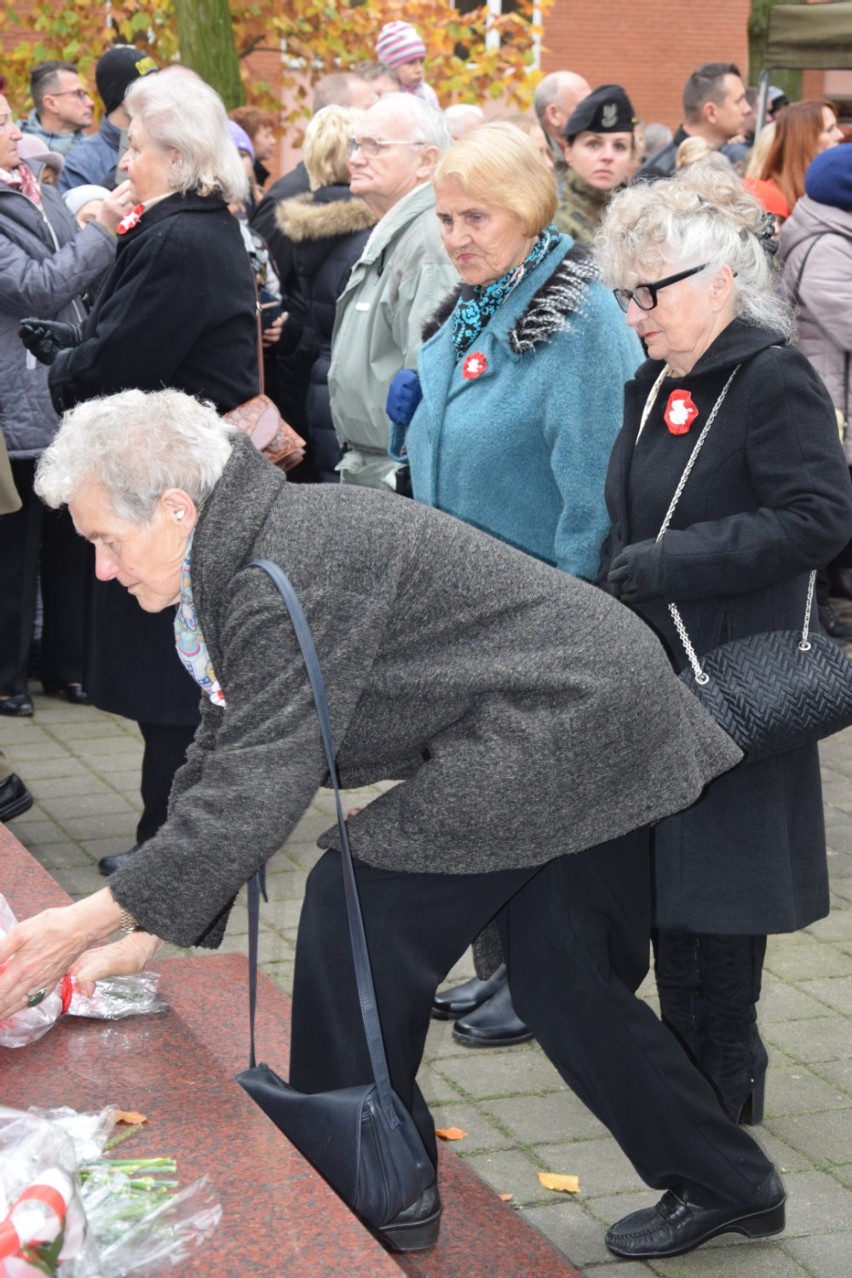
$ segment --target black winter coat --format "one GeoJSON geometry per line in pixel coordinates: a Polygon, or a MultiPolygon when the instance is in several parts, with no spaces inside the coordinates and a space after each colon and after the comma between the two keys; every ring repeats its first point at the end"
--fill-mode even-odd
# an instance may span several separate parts
{"type": "MultiPolygon", "coordinates": [[[[698,655],[727,640],[765,630],[802,626],[809,571],[830,561],[852,534],[852,491],[829,397],[806,360],[775,333],[735,321],[724,330],[687,376],[664,381],[641,437],[636,441],[643,408],[662,364],[647,360],[626,387],[625,424],[614,447],[605,485],[612,530],[602,558],[602,578],[623,547],[648,540],[640,570],[649,596],[635,608],[660,636],[678,670],[688,664],[666,604],[676,602],[698,655]],[[653,545],[690,452],[732,370],[742,364],[701,451],[662,542],[653,545]],[[688,390],[699,413],[687,434],[670,434],[663,417],[672,390],[688,390]]],[[[696,932],[759,934],[795,930],[828,913],[828,889],[818,751],[815,745],[772,759],[744,765],[712,782],[694,806],[660,823],[654,830],[657,925],[696,932]]]]}
{"type": "MultiPolygon", "coordinates": [[[[258,383],[254,282],[238,225],[219,197],[190,194],[170,196],[146,210],[137,226],[119,237],[115,264],[107,276],[84,327],[82,344],[59,354],[50,371],[50,387],[58,409],[62,410],[93,397],[130,389],[154,390],[171,387],[212,401],[220,412],[229,410],[257,393],[258,383]]],[[[85,687],[99,708],[147,723],[191,726],[198,722],[199,691],[176,655],[173,631],[174,612],[146,613],[118,582],[93,582],[85,687]]]]}
{"type": "Polygon", "coordinates": [[[331,416],[328,386],[328,373],[331,357],[331,341],[337,301],[377,219],[362,200],[351,197],[348,185],[330,185],[279,203],[277,211],[277,227],[290,245],[292,267],[305,310],[304,323],[312,338],[313,353],[305,404],[305,418],[309,458],[325,482],[340,482],[335,467],[341,451],[331,416]]]}

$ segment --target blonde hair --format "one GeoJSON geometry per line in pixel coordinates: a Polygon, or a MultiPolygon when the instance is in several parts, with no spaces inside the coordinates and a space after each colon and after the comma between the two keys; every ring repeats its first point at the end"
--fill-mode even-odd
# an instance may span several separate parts
{"type": "Polygon", "coordinates": [[[756,136],[744,171],[744,177],[751,179],[759,179],[760,175],[773,144],[777,125],[772,121],[764,126],[756,136]]]}
{"type": "Polygon", "coordinates": [[[675,157],[676,169],[680,169],[702,160],[714,153],[714,149],[706,139],[697,135],[686,137],[678,146],[675,157]]]}
{"type": "Polygon", "coordinates": [[[596,245],[603,281],[610,287],[623,287],[705,262],[708,271],[717,271],[726,264],[733,271],[734,314],[749,324],[768,327],[789,336],[794,328],[792,310],[777,293],[777,274],[759,236],[765,225],[765,213],[759,203],[746,191],[740,178],[728,165],[726,173],[701,162],[681,169],[675,176],[652,183],[639,183],[618,193],[609,204],[596,234],[596,245]]]}
{"type": "Polygon", "coordinates": [[[347,144],[355,126],[365,112],[358,108],[331,104],[320,109],[312,118],[307,127],[303,147],[303,158],[310,182],[310,189],[314,191],[323,186],[349,182],[348,153],[347,144]]]}
{"type": "Polygon", "coordinates": [[[514,123],[490,121],[453,144],[440,160],[433,176],[435,184],[450,177],[456,179],[467,194],[507,209],[519,218],[527,235],[537,235],[553,220],[558,202],[553,178],[531,140],[514,123]]]}

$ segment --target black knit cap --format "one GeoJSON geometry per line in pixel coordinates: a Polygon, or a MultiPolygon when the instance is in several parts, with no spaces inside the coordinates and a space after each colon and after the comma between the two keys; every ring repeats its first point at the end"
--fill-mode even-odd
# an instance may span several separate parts
{"type": "Polygon", "coordinates": [[[109,114],[122,103],[127,89],[136,79],[158,70],[157,64],[145,51],[131,45],[115,45],[106,51],[97,62],[95,69],[95,79],[98,92],[104,104],[106,113],[109,114]]]}
{"type": "Polygon", "coordinates": [[[563,136],[570,141],[579,134],[586,131],[598,133],[632,133],[638,121],[628,96],[619,84],[599,86],[580,102],[570,117],[563,131],[563,136]]]}

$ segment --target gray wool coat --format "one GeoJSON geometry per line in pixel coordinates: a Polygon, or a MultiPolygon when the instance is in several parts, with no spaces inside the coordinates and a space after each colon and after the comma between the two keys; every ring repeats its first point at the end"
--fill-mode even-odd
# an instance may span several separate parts
{"type": "Polygon", "coordinates": [[[439,512],[368,490],[290,484],[239,437],[230,460],[197,524],[191,567],[194,600],[210,658],[228,704],[223,710],[204,699],[201,726],[173,788],[168,822],[109,882],[114,895],[146,929],[180,945],[220,943],[233,897],[244,881],[280,847],[328,775],[307,677],[282,600],[263,572],[241,569],[255,556],[276,560],[290,578],[305,607],[323,669],[343,786],[402,779],[350,823],[354,855],[388,870],[471,874],[535,864],[606,841],[692,803],[709,780],[738,762],[740,752],[676,678],[656,637],[632,613],[600,590],[536,561],[439,512]]]}

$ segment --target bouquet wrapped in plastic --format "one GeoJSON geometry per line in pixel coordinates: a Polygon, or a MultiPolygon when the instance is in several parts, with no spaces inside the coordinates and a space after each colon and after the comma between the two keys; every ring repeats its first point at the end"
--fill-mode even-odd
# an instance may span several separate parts
{"type": "MultiPolygon", "coordinates": [[[[129,1016],[163,1011],[168,1006],[158,993],[159,974],[151,970],[134,975],[109,977],[97,980],[92,996],[84,996],[76,987],[75,981],[67,974],[36,1006],[26,1008],[0,1021],[0,1047],[21,1047],[37,1041],[65,1014],[100,1019],[116,1020],[129,1016]]],[[[17,921],[5,898],[0,893],[0,937],[9,931],[17,921]]]]}
{"type": "Polygon", "coordinates": [[[115,1159],[105,1155],[118,1111],[111,1106],[97,1114],[80,1114],[68,1109],[22,1112],[0,1107],[0,1278],[115,1278],[134,1273],[152,1274],[179,1265],[214,1232],[221,1217],[221,1207],[213,1197],[207,1177],[202,1178],[180,1191],[172,1158],[115,1159]]]}

